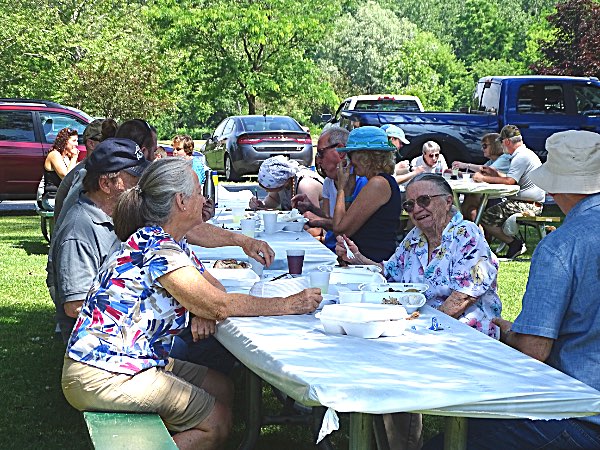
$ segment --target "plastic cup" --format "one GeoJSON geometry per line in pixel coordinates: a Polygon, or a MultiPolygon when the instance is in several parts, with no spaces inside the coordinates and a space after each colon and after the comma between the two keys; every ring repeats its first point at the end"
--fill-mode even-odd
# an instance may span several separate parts
{"type": "Polygon", "coordinates": [[[468,173],[462,173],[462,177],[463,181],[470,181],[471,177],[472,176],[468,173]]]}
{"type": "Polygon", "coordinates": [[[237,207],[232,207],[232,210],[233,222],[240,222],[243,218],[245,212],[245,208],[243,207],[239,207],[235,206],[237,207]]]}
{"type": "Polygon", "coordinates": [[[255,236],[256,221],[253,219],[242,219],[240,222],[242,234],[249,237],[254,238],[255,236]]]}
{"type": "Polygon", "coordinates": [[[303,262],[304,262],[305,250],[287,250],[288,273],[292,275],[298,275],[302,274],[303,262]]]}
{"type": "Polygon", "coordinates": [[[263,218],[264,228],[266,234],[272,234],[277,231],[277,213],[273,212],[271,213],[264,213],[262,217],[263,218]]]}
{"type": "Polygon", "coordinates": [[[309,273],[310,287],[316,288],[320,288],[322,294],[327,294],[329,285],[330,277],[331,273],[323,271],[317,270],[309,273]]]}
{"type": "Polygon", "coordinates": [[[452,176],[456,179],[458,178],[459,170],[458,168],[453,168],[452,171],[452,176]]]}
{"type": "Polygon", "coordinates": [[[363,293],[362,291],[340,291],[339,294],[339,303],[341,304],[356,303],[362,303],[363,293]]]}
{"type": "Polygon", "coordinates": [[[248,258],[248,261],[251,266],[251,269],[260,277],[262,277],[264,269],[264,266],[259,262],[253,258],[248,258]]]}

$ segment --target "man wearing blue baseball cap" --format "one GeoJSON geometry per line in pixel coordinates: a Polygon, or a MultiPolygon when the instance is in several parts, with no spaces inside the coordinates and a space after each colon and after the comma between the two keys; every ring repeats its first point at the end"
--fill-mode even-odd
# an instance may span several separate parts
{"type": "Polygon", "coordinates": [[[97,145],[93,153],[87,160],[85,166],[87,172],[83,181],[83,191],[79,196],[78,202],[66,214],[60,227],[53,236],[48,265],[49,281],[54,287],[57,319],[64,342],[68,340],[79,310],[96,275],[105,258],[113,252],[120,243],[114,232],[111,215],[121,193],[137,184],[138,179],[149,164],[138,145],[129,139],[117,138],[109,138],[97,145]]]}

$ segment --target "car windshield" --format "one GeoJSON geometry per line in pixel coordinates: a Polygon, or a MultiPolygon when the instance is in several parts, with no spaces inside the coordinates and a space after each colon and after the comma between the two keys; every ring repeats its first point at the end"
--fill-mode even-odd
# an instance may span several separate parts
{"type": "Polygon", "coordinates": [[[377,100],[370,100],[358,101],[355,106],[354,110],[388,111],[405,111],[420,112],[419,105],[414,100],[404,99],[379,99],[377,100]]]}
{"type": "Polygon", "coordinates": [[[246,131],[259,131],[280,130],[303,131],[302,129],[296,121],[288,117],[268,117],[261,116],[257,117],[248,117],[240,119],[246,131]]]}

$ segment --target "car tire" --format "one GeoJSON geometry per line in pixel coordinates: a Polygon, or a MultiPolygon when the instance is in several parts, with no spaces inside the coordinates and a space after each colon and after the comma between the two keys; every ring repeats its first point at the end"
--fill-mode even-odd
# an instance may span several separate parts
{"type": "Polygon", "coordinates": [[[225,173],[227,181],[240,181],[241,177],[238,175],[233,166],[232,160],[228,154],[226,154],[225,157],[224,165],[225,169],[225,173]]]}

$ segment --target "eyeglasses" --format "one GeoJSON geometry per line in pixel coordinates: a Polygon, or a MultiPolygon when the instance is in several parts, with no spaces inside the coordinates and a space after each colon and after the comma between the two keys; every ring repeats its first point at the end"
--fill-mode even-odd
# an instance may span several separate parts
{"type": "Polygon", "coordinates": [[[425,153],[425,157],[426,156],[433,158],[437,158],[439,157],[439,153],[425,153]]]}
{"type": "Polygon", "coordinates": [[[449,194],[437,194],[435,195],[423,195],[416,198],[416,200],[409,200],[405,201],[402,205],[403,209],[408,213],[411,213],[414,209],[415,203],[424,208],[428,207],[431,203],[431,199],[435,197],[445,196],[449,194]]]}
{"type": "Polygon", "coordinates": [[[324,152],[329,149],[331,149],[336,147],[341,144],[339,143],[334,143],[320,149],[317,149],[316,156],[318,158],[323,158],[324,156],[324,152]]]}
{"type": "Polygon", "coordinates": [[[489,144],[485,143],[483,143],[482,145],[481,143],[481,148],[485,149],[489,147],[489,144]]]}

